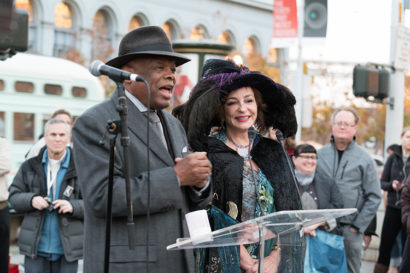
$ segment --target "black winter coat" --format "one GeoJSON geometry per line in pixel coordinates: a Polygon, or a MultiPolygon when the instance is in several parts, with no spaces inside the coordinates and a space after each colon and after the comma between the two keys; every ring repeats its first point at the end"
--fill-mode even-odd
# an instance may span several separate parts
{"type": "Polygon", "coordinates": [[[388,202],[387,206],[397,209],[401,209],[400,204],[397,202],[400,200],[401,190],[397,192],[392,188],[392,184],[393,180],[397,180],[401,183],[405,183],[407,178],[410,173],[410,160],[408,159],[405,165],[402,158],[402,146],[399,146],[388,158],[384,167],[381,179],[381,188],[386,191],[388,191],[388,202]]]}
{"type": "MultiPolygon", "coordinates": [[[[47,183],[42,160],[43,154],[45,147],[40,151],[39,155],[24,162],[17,173],[10,188],[9,202],[17,212],[25,213],[19,237],[19,243],[20,253],[33,258],[37,256],[38,245],[40,240],[42,228],[44,222],[46,210],[41,211],[37,210],[32,207],[32,199],[36,196],[47,196],[47,183]]],[[[65,258],[71,262],[82,258],[83,254],[83,220],[84,214],[82,197],[74,165],[73,154],[70,148],[71,154],[69,167],[67,170],[61,185],[59,194],[60,199],[64,199],[69,201],[73,207],[73,214],[59,214],[58,220],[60,236],[64,251],[65,258]],[[63,193],[68,185],[74,188],[70,197],[65,196],[63,193]]]]}
{"type": "MultiPolygon", "coordinates": [[[[207,150],[207,155],[213,166],[212,177],[212,184],[214,191],[214,195],[213,204],[228,214],[232,216],[229,212],[230,209],[229,202],[233,202],[237,206],[238,210],[236,220],[240,221],[242,209],[242,198],[243,194],[242,183],[242,175],[244,164],[243,158],[237,154],[237,152],[227,146],[219,140],[213,137],[208,137],[207,150]]],[[[255,141],[251,154],[252,158],[265,175],[270,182],[274,190],[274,203],[277,211],[302,209],[300,200],[296,186],[293,181],[291,171],[288,166],[287,160],[283,152],[279,143],[270,139],[258,137],[255,141]]]]}

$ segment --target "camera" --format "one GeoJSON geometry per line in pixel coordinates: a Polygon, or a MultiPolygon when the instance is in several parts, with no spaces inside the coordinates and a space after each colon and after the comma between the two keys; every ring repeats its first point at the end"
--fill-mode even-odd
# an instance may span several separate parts
{"type": "Polygon", "coordinates": [[[53,204],[51,203],[53,202],[47,199],[46,201],[49,205],[49,207],[47,208],[49,212],[51,212],[55,209],[53,204]]]}

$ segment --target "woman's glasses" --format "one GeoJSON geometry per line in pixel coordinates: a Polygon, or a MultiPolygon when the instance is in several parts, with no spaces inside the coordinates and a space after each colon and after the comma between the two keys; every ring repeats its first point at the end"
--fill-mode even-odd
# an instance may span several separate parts
{"type": "Polygon", "coordinates": [[[307,160],[309,159],[313,160],[317,160],[317,156],[315,155],[309,155],[311,156],[305,155],[300,155],[296,157],[300,157],[303,158],[307,160]]]}

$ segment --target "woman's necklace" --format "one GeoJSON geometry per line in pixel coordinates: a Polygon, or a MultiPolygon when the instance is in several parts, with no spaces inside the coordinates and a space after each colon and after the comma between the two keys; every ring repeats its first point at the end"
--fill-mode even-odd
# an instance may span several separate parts
{"type": "Polygon", "coordinates": [[[246,159],[248,158],[249,152],[249,145],[251,144],[244,145],[240,145],[235,142],[226,134],[227,139],[237,148],[237,151],[240,156],[246,159]]]}

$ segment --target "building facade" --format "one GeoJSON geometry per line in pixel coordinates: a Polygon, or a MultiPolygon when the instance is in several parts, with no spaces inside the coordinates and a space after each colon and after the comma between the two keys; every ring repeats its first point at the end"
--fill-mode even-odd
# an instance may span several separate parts
{"type": "MultiPolygon", "coordinates": [[[[125,33],[134,28],[147,25],[155,25],[162,26],[172,40],[194,40],[209,39],[234,45],[235,53],[243,57],[245,62],[248,55],[254,53],[260,54],[265,57],[278,56],[270,46],[272,34],[272,0],[180,0],[176,1],[164,0],[152,0],[148,1],[136,0],[131,1],[117,0],[63,0],[16,0],[16,7],[28,10],[30,27],[29,34],[29,52],[42,55],[64,57],[87,65],[95,59],[106,60],[117,53],[119,42],[125,33]]],[[[274,62],[277,60],[268,60],[274,62]]]]}

